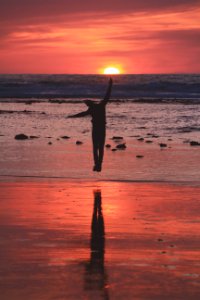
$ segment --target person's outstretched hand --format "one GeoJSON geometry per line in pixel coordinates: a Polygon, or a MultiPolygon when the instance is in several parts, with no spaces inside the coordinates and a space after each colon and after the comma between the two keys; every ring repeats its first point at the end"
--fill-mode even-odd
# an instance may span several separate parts
{"type": "Polygon", "coordinates": [[[75,118],[77,116],[73,115],[67,115],[69,116],[65,116],[65,118],[75,118]]]}

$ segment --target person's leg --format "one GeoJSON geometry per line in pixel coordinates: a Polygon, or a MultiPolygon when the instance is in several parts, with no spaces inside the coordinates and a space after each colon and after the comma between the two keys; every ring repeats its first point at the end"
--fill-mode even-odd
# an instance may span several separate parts
{"type": "Polygon", "coordinates": [[[100,172],[101,170],[103,159],[104,154],[105,138],[105,132],[104,130],[99,134],[98,149],[98,170],[96,170],[100,172]]]}
{"type": "Polygon", "coordinates": [[[97,167],[99,159],[98,150],[98,141],[96,132],[93,129],[92,134],[93,148],[93,152],[94,164],[93,171],[97,171],[97,167]]]}

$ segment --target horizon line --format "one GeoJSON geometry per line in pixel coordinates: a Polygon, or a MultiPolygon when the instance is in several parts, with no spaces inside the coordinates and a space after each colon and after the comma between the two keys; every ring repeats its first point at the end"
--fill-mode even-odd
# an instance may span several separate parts
{"type": "Polygon", "coordinates": [[[108,74],[90,73],[9,73],[0,73],[0,76],[5,75],[66,75],[83,76],[101,76],[110,77],[112,76],[116,77],[126,75],[200,75],[200,71],[198,72],[177,72],[155,73],[130,73],[112,74],[108,74]]]}

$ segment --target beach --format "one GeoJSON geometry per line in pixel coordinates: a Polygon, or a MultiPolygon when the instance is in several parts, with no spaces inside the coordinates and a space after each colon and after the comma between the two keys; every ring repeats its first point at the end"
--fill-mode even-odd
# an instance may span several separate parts
{"type": "MultiPolygon", "coordinates": [[[[163,91],[156,90],[146,99],[140,99],[140,93],[131,98],[132,90],[126,90],[127,97],[121,95],[123,84],[133,80],[131,76],[119,79],[118,93],[107,106],[107,129],[102,172],[93,172],[93,164],[90,118],[69,119],[68,116],[85,110],[84,98],[79,95],[82,88],[82,80],[85,85],[90,77],[66,77],[42,76],[43,84],[40,76],[13,76],[9,79],[12,83],[3,83],[4,88],[1,93],[15,93],[15,97],[10,94],[0,99],[0,142],[1,146],[0,163],[0,236],[1,255],[0,286],[1,300],[21,300],[30,299],[53,300],[94,299],[179,300],[198,299],[200,295],[200,241],[199,237],[200,223],[199,213],[200,173],[199,167],[200,155],[199,95],[187,92],[187,100],[182,93],[179,99],[171,98],[171,92],[161,98],[163,91]],[[65,78],[80,85],[75,98],[59,97],[60,93],[74,92],[71,87],[64,89],[65,78]],[[42,97],[42,87],[46,87],[48,95],[55,89],[55,97],[48,98],[46,94],[42,97]],[[9,90],[10,84],[14,84],[13,89],[9,90]],[[63,82],[54,82],[55,78],[63,82]]],[[[138,76],[138,84],[147,79],[147,88],[155,85],[155,76],[145,78],[138,76]]],[[[100,91],[98,83],[105,80],[94,75],[93,80],[96,91],[100,91]]],[[[187,80],[183,76],[177,79],[186,86],[187,80]]],[[[189,76],[192,86],[199,78],[189,76]]],[[[158,76],[159,80],[163,86],[163,78],[158,76]]],[[[86,86],[84,93],[91,90],[86,86]]],[[[95,102],[101,98],[92,98],[95,102]]]]}
{"type": "Polygon", "coordinates": [[[200,264],[199,257],[199,197],[200,187],[184,184],[142,183],[74,181],[60,181],[52,180],[43,182],[9,182],[0,184],[1,212],[1,263],[0,286],[2,300],[21,299],[76,299],[198,299],[199,295],[200,278],[199,269],[200,264]]]}

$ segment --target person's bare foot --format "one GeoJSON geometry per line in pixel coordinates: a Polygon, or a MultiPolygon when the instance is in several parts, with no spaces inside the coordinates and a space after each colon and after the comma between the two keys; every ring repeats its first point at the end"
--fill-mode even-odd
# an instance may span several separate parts
{"type": "Polygon", "coordinates": [[[98,172],[101,172],[101,165],[98,165],[96,168],[97,173],[98,172]]]}
{"type": "Polygon", "coordinates": [[[97,171],[97,166],[95,165],[94,164],[93,171],[97,171]]]}

